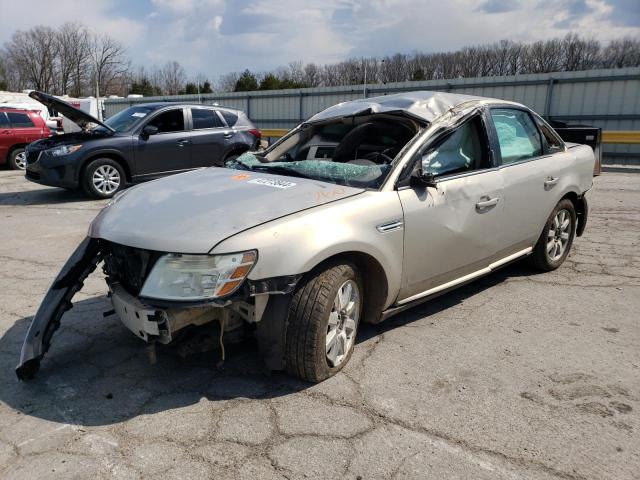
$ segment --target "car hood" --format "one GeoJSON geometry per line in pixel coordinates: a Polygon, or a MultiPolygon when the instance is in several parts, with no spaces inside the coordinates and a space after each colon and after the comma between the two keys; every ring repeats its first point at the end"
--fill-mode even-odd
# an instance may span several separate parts
{"type": "Polygon", "coordinates": [[[105,128],[109,131],[113,132],[114,130],[110,127],[91,115],[51,95],[37,91],[30,91],[29,96],[48,107],[54,109],[79,126],[84,129],[90,124],[96,124],[105,128]]]}
{"type": "Polygon", "coordinates": [[[245,230],[281,217],[361,193],[364,189],[342,186],[309,179],[213,167],[172,176],[133,187],[119,195],[103,209],[90,226],[89,235],[123,245],[156,251],[180,253],[206,253],[223,240],[245,230]]]}
{"type": "Polygon", "coordinates": [[[57,146],[74,144],[77,143],[86,143],[89,141],[96,140],[111,136],[112,133],[91,131],[89,132],[77,132],[55,135],[33,142],[26,147],[28,151],[37,151],[46,150],[57,146]]]}

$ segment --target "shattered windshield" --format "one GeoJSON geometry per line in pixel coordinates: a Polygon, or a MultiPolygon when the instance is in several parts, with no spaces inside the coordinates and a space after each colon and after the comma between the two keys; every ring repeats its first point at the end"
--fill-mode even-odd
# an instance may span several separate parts
{"type": "Polygon", "coordinates": [[[227,168],[267,172],[272,174],[315,179],[341,185],[376,189],[380,187],[392,169],[393,159],[415,134],[419,128],[409,120],[369,117],[341,119],[314,125],[305,124],[294,134],[277,143],[264,154],[247,152],[226,165],[227,168]]]}

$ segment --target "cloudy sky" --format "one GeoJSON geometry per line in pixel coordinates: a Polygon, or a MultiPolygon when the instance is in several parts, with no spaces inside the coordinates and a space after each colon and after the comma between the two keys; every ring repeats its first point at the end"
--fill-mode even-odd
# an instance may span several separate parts
{"type": "Polygon", "coordinates": [[[182,63],[191,75],[202,73],[212,78],[228,72],[249,68],[256,71],[268,70],[295,60],[323,63],[335,62],[350,56],[382,55],[400,52],[453,50],[465,45],[485,43],[503,39],[530,41],[563,35],[572,31],[604,41],[624,35],[640,36],[640,0],[228,0],[94,0],[86,1],[64,0],[0,0],[0,43],[6,41],[16,29],[26,29],[36,25],[56,26],[71,20],[81,21],[94,30],[108,33],[122,42],[135,63],[149,66],[175,59],[182,63]]]}

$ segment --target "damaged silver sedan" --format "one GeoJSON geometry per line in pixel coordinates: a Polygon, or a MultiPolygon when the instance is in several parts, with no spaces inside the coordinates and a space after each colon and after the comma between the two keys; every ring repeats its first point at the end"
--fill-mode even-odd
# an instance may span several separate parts
{"type": "Polygon", "coordinates": [[[559,268],[568,254],[575,236],[583,233],[588,215],[587,193],[592,185],[594,154],[590,147],[565,143],[542,118],[520,104],[498,100],[436,92],[415,92],[341,103],[312,117],[265,151],[246,153],[221,168],[203,169],[135,186],[117,195],[92,222],[89,233],[65,265],[45,297],[27,333],[16,374],[22,379],[34,377],[64,314],[86,277],[102,262],[114,311],[133,333],[146,342],[169,343],[188,326],[214,323],[223,342],[242,338],[248,332],[256,337],[268,369],[282,369],[314,383],[332,376],[347,363],[353,351],[358,327],[362,322],[377,323],[402,310],[432,298],[526,256],[534,267],[547,271],[559,268]]]}

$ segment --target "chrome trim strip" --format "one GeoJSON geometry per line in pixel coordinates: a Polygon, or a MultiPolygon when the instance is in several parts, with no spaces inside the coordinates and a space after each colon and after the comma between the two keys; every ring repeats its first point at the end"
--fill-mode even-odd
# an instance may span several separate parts
{"type": "Polygon", "coordinates": [[[527,248],[506,257],[490,264],[489,266],[453,280],[405,299],[399,302],[398,305],[402,305],[413,301],[439,292],[489,273],[503,265],[522,256],[529,254],[533,250],[532,246],[527,248]]]}
{"type": "Polygon", "coordinates": [[[402,220],[396,220],[391,222],[383,224],[376,226],[376,229],[381,233],[385,233],[396,230],[402,229],[404,224],[402,220]]]}
{"type": "Polygon", "coordinates": [[[522,256],[526,255],[532,252],[533,247],[528,247],[524,249],[495,262],[489,265],[490,270],[494,270],[503,265],[522,256]]]}

